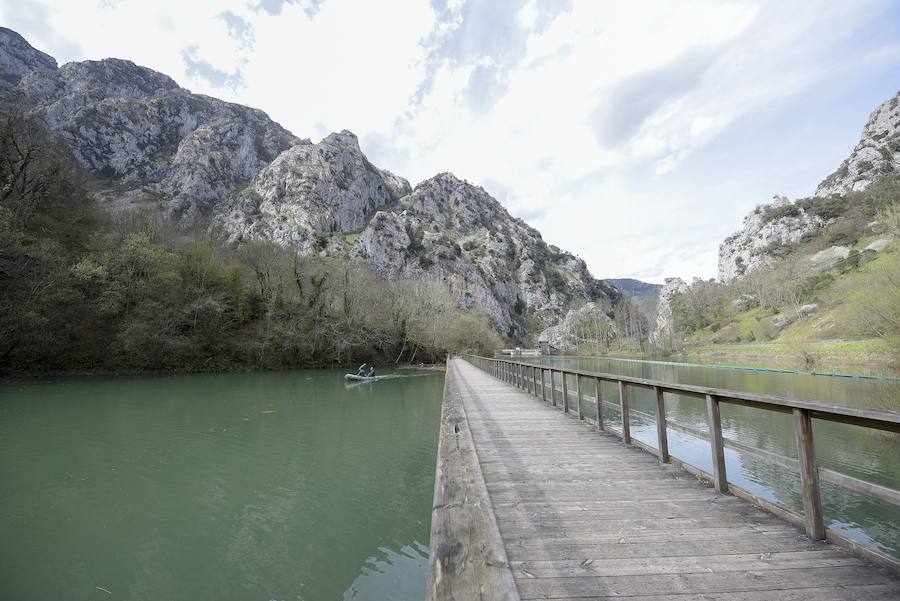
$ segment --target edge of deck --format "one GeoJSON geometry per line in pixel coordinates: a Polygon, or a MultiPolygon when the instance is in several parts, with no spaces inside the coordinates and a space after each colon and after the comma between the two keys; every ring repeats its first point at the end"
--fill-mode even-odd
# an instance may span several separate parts
{"type": "Polygon", "coordinates": [[[519,596],[481,469],[477,452],[470,431],[453,363],[459,359],[448,359],[443,396],[432,514],[427,593],[426,600],[455,599],[490,599],[500,601],[519,601],[519,596]]]}

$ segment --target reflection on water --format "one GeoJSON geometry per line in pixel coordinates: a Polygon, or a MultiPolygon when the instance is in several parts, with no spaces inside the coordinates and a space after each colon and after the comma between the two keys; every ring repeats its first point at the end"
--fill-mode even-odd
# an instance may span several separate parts
{"type": "MultiPolygon", "coordinates": [[[[568,357],[525,358],[532,363],[640,377],[663,381],[783,396],[849,406],[900,411],[900,381],[857,380],[804,374],[780,374],[679,366],[600,358],[568,357]]],[[[900,435],[847,425],[813,420],[817,465],[900,491],[900,435]]],[[[824,515],[830,526],[859,541],[900,557],[900,508],[826,482],[821,482],[824,515]]],[[[721,404],[722,433],[728,439],[788,457],[797,457],[792,415],[735,405],[721,404]]],[[[729,481],[763,498],[802,513],[803,504],[798,474],[751,453],[725,448],[726,468],[729,481]]],[[[710,445],[706,440],[669,429],[668,440],[671,455],[708,472],[712,471],[710,445]]],[[[706,406],[703,399],[666,393],[667,419],[708,433],[706,406]]],[[[655,415],[656,399],[652,390],[629,387],[630,408],[655,415]]],[[[632,415],[631,437],[656,448],[655,422],[632,415]]],[[[621,428],[621,415],[614,406],[604,405],[604,423],[616,429],[621,428]]],[[[617,384],[602,383],[601,398],[614,403],[619,401],[617,384]]],[[[594,395],[593,383],[583,379],[583,395],[594,395]]],[[[592,403],[585,403],[584,414],[593,419],[597,416],[592,403]]],[[[569,389],[574,391],[574,381],[569,380],[569,389]]]]}
{"type": "Polygon", "coordinates": [[[55,381],[0,386],[0,599],[93,599],[106,588],[117,599],[211,599],[244,600],[293,599],[421,599],[424,594],[442,380],[439,374],[381,381],[367,386],[345,387],[341,372],[316,371],[55,381]]]}

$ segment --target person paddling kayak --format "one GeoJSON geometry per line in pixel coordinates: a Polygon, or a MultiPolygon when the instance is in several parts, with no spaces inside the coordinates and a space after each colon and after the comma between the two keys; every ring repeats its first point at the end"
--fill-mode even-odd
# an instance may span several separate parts
{"type": "Polygon", "coordinates": [[[367,376],[366,375],[366,368],[369,367],[367,363],[363,363],[358,369],[356,376],[357,375],[363,377],[367,376]]]}

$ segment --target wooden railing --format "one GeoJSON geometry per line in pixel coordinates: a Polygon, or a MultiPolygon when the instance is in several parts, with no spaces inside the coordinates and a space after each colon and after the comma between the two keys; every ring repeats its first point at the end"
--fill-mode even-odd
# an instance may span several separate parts
{"type": "Polygon", "coordinates": [[[635,377],[567,368],[549,367],[504,359],[466,355],[466,359],[475,366],[506,382],[510,383],[569,413],[569,378],[574,378],[577,418],[584,421],[583,401],[592,402],[597,413],[596,428],[604,431],[603,406],[615,407],[621,414],[621,430],[609,429],[629,444],[634,444],[657,456],[662,463],[676,463],[695,475],[710,480],[719,493],[731,491],[792,522],[803,526],[811,539],[833,539],[858,549],[871,558],[898,568],[899,560],[874,550],[861,547],[834,530],[825,527],[819,485],[820,479],[858,493],[869,495],[900,507],[900,491],[817,466],[813,436],[812,419],[853,425],[881,431],[900,433],[900,413],[861,409],[752,393],[665,382],[635,377]],[[724,451],[726,447],[749,453],[786,468],[799,471],[804,510],[802,515],[761,498],[728,482],[724,451]],[[796,459],[723,438],[720,414],[721,403],[733,404],[792,414],[798,455],[796,459]],[[669,456],[667,436],[668,428],[710,441],[713,474],[669,456]],[[710,433],[666,420],[665,393],[699,397],[705,400],[710,433]],[[656,422],[657,448],[631,439],[631,415],[656,422]],[[656,400],[655,415],[629,408],[628,391],[630,387],[653,389],[656,400]],[[602,399],[600,382],[617,383],[619,400],[617,404],[602,399]],[[595,386],[594,397],[582,395],[582,382],[584,378],[593,379],[595,386]]]}

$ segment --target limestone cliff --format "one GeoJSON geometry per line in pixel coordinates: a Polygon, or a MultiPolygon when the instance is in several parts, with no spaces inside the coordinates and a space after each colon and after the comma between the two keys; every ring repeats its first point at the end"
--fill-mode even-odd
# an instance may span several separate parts
{"type": "Polygon", "coordinates": [[[771,251],[782,246],[798,244],[805,235],[820,231],[827,223],[820,217],[807,211],[804,207],[792,204],[786,197],[776,196],[773,203],[758,208],[745,217],[741,230],[728,238],[719,246],[718,279],[722,281],[728,281],[744,275],[757,267],[771,265],[774,259],[771,251]]]}
{"type": "Polygon", "coordinates": [[[879,177],[900,171],[900,92],[884,102],[873,111],[864,127],[860,140],[850,155],[837,170],[822,181],[816,189],[816,196],[821,197],[863,190],[879,177]]]}
{"type": "Polygon", "coordinates": [[[651,334],[651,342],[663,346],[671,346],[674,341],[674,322],[672,308],[671,304],[674,297],[687,291],[688,285],[680,278],[666,278],[663,287],[660,292],[657,308],[657,316],[655,329],[651,334]]]}

